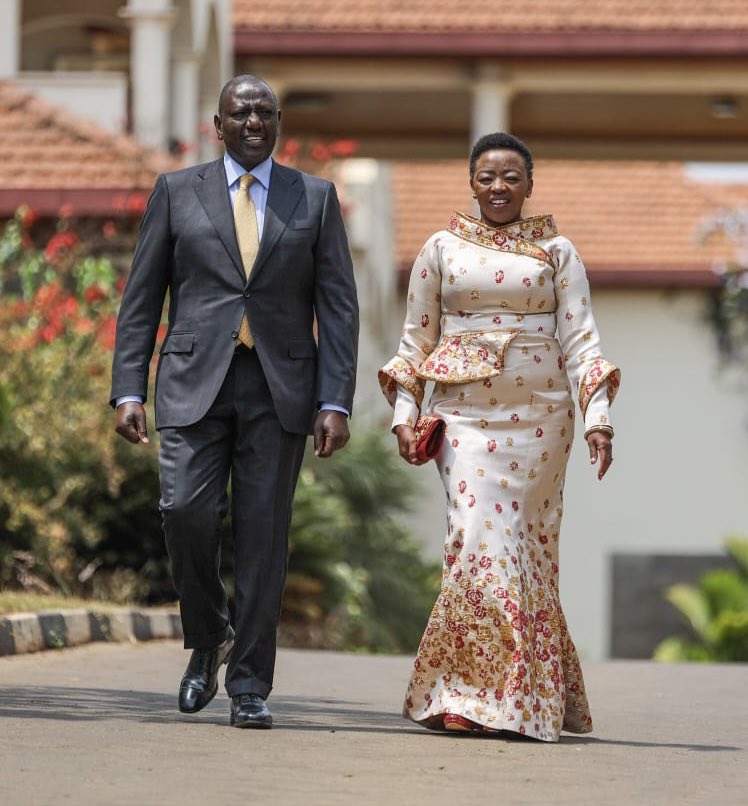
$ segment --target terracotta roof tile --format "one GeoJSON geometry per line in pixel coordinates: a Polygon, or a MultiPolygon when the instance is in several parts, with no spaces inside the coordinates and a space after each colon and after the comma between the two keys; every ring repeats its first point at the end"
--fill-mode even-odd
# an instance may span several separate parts
{"type": "Polygon", "coordinates": [[[233,0],[234,28],[250,30],[286,30],[375,32],[380,31],[536,31],[691,31],[748,29],[748,4],[743,0],[713,0],[709,3],[697,3],[692,0],[581,0],[535,0],[529,3],[497,4],[495,0],[473,0],[463,6],[450,0],[300,0],[233,0]]]}
{"type": "Polygon", "coordinates": [[[177,162],[166,154],[144,149],[132,137],[113,134],[72,116],[64,110],[43,101],[8,81],[0,81],[0,187],[5,192],[15,189],[42,190],[59,188],[143,190],[151,188],[158,173],[178,167],[177,162]]]}
{"type": "MultiPolygon", "coordinates": [[[[748,183],[735,185],[704,184],[689,178],[681,162],[638,162],[538,161],[535,168],[533,195],[525,210],[526,214],[552,213],[560,231],[574,242],[588,267],[593,273],[710,271],[718,260],[730,255],[729,247],[719,240],[703,244],[699,234],[708,216],[721,209],[748,205],[748,183]]],[[[474,209],[467,178],[467,165],[460,160],[432,163],[393,163],[392,178],[397,260],[401,269],[409,266],[429,235],[445,226],[450,212],[456,209],[472,214],[474,209]]]]}

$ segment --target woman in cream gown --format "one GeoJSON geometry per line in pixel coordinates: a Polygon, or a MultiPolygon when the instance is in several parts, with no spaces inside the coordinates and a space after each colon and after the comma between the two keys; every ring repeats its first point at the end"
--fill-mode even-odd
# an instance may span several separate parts
{"type": "Polygon", "coordinates": [[[609,408],[619,384],[620,371],[604,359],[592,311],[584,266],[572,243],[558,233],[551,215],[521,218],[523,202],[532,192],[532,158],[524,143],[502,133],[481,137],[470,156],[470,182],[482,214],[480,220],[454,212],[446,229],[431,235],[417,258],[411,275],[406,318],[397,355],[379,373],[381,386],[394,411],[393,426],[403,458],[416,465],[414,424],[420,413],[443,417],[448,430],[437,464],[447,497],[447,521],[442,588],[423,635],[406,695],[404,715],[429,728],[463,731],[508,730],[547,741],[558,741],[561,730],[583,733],[593,729],[579,661],[564,618],[558,591],[558,553],[565,471],[574,433],[575,399],[580,407],[591,458],[601,479],[613,459],[609,408]],[[425,381],[435,382],[429,405],[423,405],[425,381]]]}

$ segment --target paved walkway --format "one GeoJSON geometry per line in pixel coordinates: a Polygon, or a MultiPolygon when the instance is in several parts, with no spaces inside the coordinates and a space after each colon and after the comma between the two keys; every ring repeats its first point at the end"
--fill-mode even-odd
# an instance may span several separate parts
{"type": "Polygon", "coordinates": [[[745,804],[748,797],[748,666],[672,666],[633,662],[588,665],[585,670],[597,731],[586,737],[563,736],[560,745],[428,733],[397,716],[411,660],[407,658],[282,650],[279,656],[276,689],[270,701],[277,725],[273,732],[241,731],[228,727],[228,702],[223,692],[201,713],[190,718],[177,713],[175,691],[187,656],[176,641],[160,641],[134,645],[92,644],[72,649],[0,658],[0,802],[6,806],[41,804],[160,804],[321,804],[383,804],[393,806],[416,804],[745,804]]]}

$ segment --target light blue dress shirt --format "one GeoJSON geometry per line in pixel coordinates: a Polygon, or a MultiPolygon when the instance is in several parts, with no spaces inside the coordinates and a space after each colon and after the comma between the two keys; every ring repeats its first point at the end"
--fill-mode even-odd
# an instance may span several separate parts
{"type": "MultiPolygon", "coordinates": [[[[262,238],[270,179],[272,168],[272,157],[268,158],[257,165],[249,172],[256,180],[250,185],[249,192],[255,207],[258,233],[259,238],[262,238]]],[[[232,208],[239,189],[240,177],[248,172],[247,171],[226,152],[224,156],[224,165],[232,208]]]]}
{"type": "MultiPolygon", "coordinates": [[[[269,157],[254,167],[249,173],[255,177],[255,181],[249,186],[249,192],[255,207],[258,233],[259,238],[262,238],[272,166],[272,158],[269,157]]],[[[223,160],[227,183],[232,206],[239,190],[240,179],[247,171],[225,151],[223,160]]],[[[126,402],[135,402],[144,403],[141,395],[126,395],[118,398],[115,403],[116,407],[126,402]]],[[[320,410],[332,410],[341,412],[349,416],[350,412],[344,408],[323,402],[320,406],[320,410]]]]}

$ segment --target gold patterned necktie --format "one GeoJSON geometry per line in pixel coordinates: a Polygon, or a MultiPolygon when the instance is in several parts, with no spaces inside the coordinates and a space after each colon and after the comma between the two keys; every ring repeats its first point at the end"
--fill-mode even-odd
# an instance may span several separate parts
{"type": "MultiPolygon", "coordinates": [[[[236,235],[246,277],[248,281],[259,249],[259,237],[256,216],[256,209],[251,197],[249,190],[250,185],[255,181],[255,177],[250,174],[243,174],[240,178],[239,190],[235,197],[233,210],[236,235]]],[[[254,345],[254,341],[245,312],[242,318],[237,341],[251,349],[254,345]]]]}

